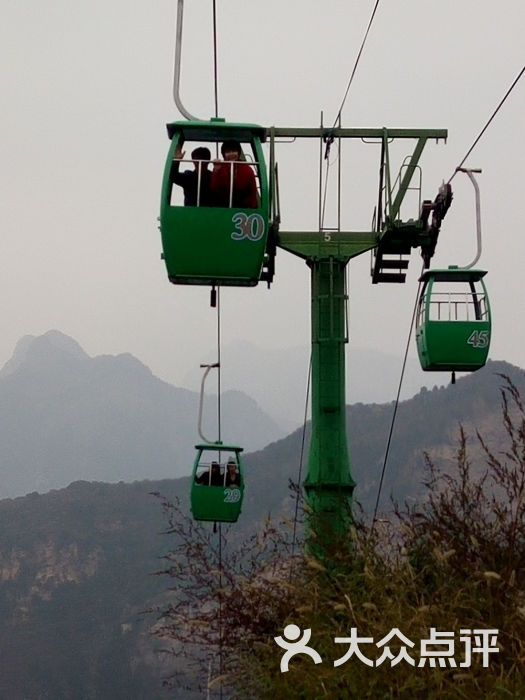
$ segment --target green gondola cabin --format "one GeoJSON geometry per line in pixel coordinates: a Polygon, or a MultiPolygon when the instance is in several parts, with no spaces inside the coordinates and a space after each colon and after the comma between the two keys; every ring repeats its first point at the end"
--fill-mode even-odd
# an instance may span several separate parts
{"type": "Polygon", "coordinates": [[[489,300],[483,277],[487,274],[484,270],[463,269],[451,266],[447,269],[427,270],[419,280],[424,282],[419,301],[416,328],[416,339],[419,358],[423,371],[474,371],[484,366],[487,360],[491,335],[491,318],[489,300]]]}
{"type": "Polygon", "coordinates": [[[241,456],[243,448],[219,443],[207,443],[195,445],[197,452],[193,467],[190,498],[192,515],[195,520],[221,522],[236,522],[241,512],[244,490],[244,471],[241,456]]]}
{"type": "Polygon", "coordinates": [[[164,171],[159,219],[164,259],[170,281],[176,284],[254,286],[261,280],[272,282],[275,249],[270,211],[269,185],[262,145],[266,132],[263,127],[249,124],[233,124],[217,118],[209,121],[186,121],[174,122],[167,125],[168,135],[171,140],[164,171]],[[225,145],[234,142],[241,146],[238,159],[223,160],[225,145]]]}

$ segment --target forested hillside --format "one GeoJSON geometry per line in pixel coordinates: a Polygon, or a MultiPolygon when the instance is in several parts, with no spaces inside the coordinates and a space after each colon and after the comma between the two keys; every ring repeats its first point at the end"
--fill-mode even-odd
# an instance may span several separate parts
{"type": "MultiPolygon", "coordinates": [[[[0,673],[0,698],[8,700],[90,698],[110,700],[165,697],[160,683],[171,667],[156,654],[159,644],[149,633],[156,621],[156,615],[142,612],[168,600],[169,579],[153,575],[162,567],[161,555],[174,546],[173,537],[160,534],[167,526],[159,500],[149,494],[155,490],[169,499],[180,496],[183,510],[187,510],[188,478],[173,480],[113,484],[77,482],[65,489],[0,501],[0,639],[3,661],[0,673]]],[[[523,371],[507,364],[492,362],[486,368],[445,388],[423,392],[400,406],[392,443],[382,508],[388,508],[391,489],[398,499],[419,498],[423,476],[423,451],[428,451],[436,461],[451,460],[457,446],[459,423],[463,424],[469,434],[476,468],[482,468],[474,434],[477,427],[497,453],[502,435],[498,372],[509,375],[518,387],[524,388],[523,371]]],[[[226,530],[232,542],[258,529],[269,511],[277,520],[282,511],[293,512],[293,502],[288,487],[288,479],[297,480],[302,434],[301,430],[246,457],[247,481],[245,503],[239,523],[226,530]]],[[[357,497],[370,513],[375,500],[393,408],[391,404],[350,406],[347,410],[348,428],[357,497]]]]}
{"type": "MultiPolygon", "coordinates": [[[[525,390],[525,374],[522,370],[504,362],[488,362],[486,367],[475,373],[461,377],[456,383],[430,390],[423,389],[416,396],[399,404],[386,466],[380,510],[391,510],[390,495],[397,499],[416,498],[423,493],[422,483],[424,478],[424,453],[445,464],[451,464],[457,451],[460,424],[464,426],[468,437],[468,444],[473,457],[482,457],[475,430],[480,431],[492,445],[504,439],[504,432],[501,423],[501,389],[503,382],[501,375],[509,376],[520,391],[525,390]]],[[[351,466],[356,484],[355,497],[369,513],[374,506],[394,411],[394,402],[387,404],[357,404],[347,407],[347,427],[351,466]]],[[[260,502],[261,493],[272,492],[275,499],[286,499],[286,486],[289,478],[298,481],[302,434],[299,429],[289,436],[248,457],[255,486],[249,495],[260,502]]],[[[269,495],[262,500],[264,504],[272,502],[269,495]]],[[[310,434],[306,425],[306,447],[310,434]]],[[[302,471],[304,479],[306,465],[305,458],[302,471]]]]}

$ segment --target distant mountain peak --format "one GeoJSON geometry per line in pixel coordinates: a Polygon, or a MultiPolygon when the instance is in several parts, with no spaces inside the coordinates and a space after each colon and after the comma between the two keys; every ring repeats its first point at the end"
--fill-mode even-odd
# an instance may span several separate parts
{"type": "Polygon", "coordinates": [[[27,335],[19,339],[12,356],[0,371],[0,376],[4,377],[14,373],[23,366],[35,362],[39,363],[52,355],[56,355],[67,356],[72,359],[81,360],[88,358],[88,356],[79,344],[73,339],[57,330],[51,330],[39,336],[27,335]]]}

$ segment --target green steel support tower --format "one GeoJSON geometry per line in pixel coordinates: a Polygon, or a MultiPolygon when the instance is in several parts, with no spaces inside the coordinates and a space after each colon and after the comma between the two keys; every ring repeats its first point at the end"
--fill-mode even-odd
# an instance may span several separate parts
{"type": "Polygon", "coordinates": [[[362,232],[329,231],[297,232],[279,232],[277,243],[279,247],[303,258],[310,269],[311,285],[312,428],[307,477],[304,483],[309,508],[308,525],[309,549],[323,559],[331,550],[348,544],[354,481],[349,460],[346,426],[345,369],[345,345],[348,341],[346,269],[350,259],[373,249],[372,282],[404,282],[411,248],[419,247],[427,266],[436,244],[441,221],[447,211],[451,198],[449,192],[442,188],[434,202],[426,201],[421,204],[419,218],[405,222],[400,219],[400,207],[417,167],[424,145],[429,138],[442,139],[446,137],[446,130],[320,129],[272,128],[270,137],[316,137],[325,141],[329,139],[360,138],[377,139],[381,145],[379,196],[374,230],[362,232]],[[389,144],[394,138],[417,139],[413,155],[405,160],[394,189],[390,176],[389,144]]]}
{"type": "Polygon", "coordinates": [[[312,384],[312,431],[307,478],[304,485],[312,511],[311,529],[321,538],[325,533],[330,538],[332,528],[338,540],[348,531],[349,506],[355,484],[351,474],[347,443],[346,426],[345,375],[345,345],[348,341],[346,318],[346,259],[331,258],[327,260],[312,260],[307,262],[311,270],[312,384]]]}

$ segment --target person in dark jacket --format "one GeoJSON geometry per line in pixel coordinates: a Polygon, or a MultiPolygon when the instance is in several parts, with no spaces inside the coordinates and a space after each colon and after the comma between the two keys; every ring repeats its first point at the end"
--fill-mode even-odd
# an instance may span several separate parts
{"type": "Polygon", "coordinates": [[[171,181],[181,187],[184,192],[184,206],[210,206],[211,202],[210,197],[210,185],[211,173],[208,168],[211,157],[210,149],[204,147],[199,147],[193,150],[191,154],[194,170],[186,170],[180,173],[180,162],[184,157],[185,153],[182,149],[179,144],[175,151],[174,158],[171,169],[171,181]]]}
{"type": "Polygon", "coordinates": [[[218,462],[215,461],[211,463],[210,469],[205,471],[201,474],[195,478],[195,482],[202,485],[223,486],[223,477],[221,473],[221,469],[218,462]]]}

